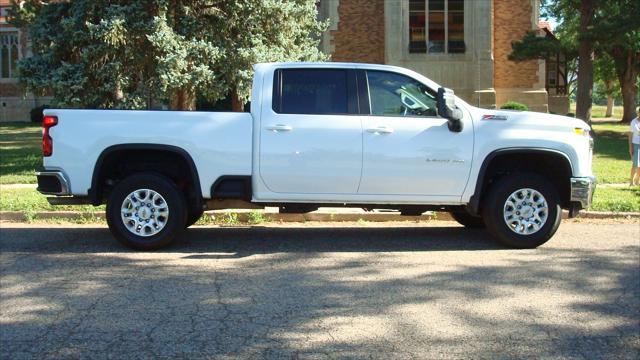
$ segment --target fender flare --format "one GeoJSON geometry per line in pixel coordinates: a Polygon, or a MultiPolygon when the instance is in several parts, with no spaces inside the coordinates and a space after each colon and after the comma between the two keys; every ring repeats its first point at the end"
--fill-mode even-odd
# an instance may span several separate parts
{"type": "Polygon", "coordinates": [[[104,160],[112,153],[124,150],[153,150],[171,152],[176,154],[185,159],[190,170],[191,175],[193,178],[196,195],[196,204],[197,208],[202,208],[203,201],[199,175],[194,161],[187,151],[182,148],[176,146],[159,144],[134,143],[128,144],[120,144],[110,146],[103,150],[96,161],[92,175],[91,183],[91,187],[88,191],[89,199],[93,205],[100,205],[102,198],[102,190],[99,185],[98,181],[100,177],[104,160]]]}
{"type": "Polygon", "coordinates": [[[573,165],[568,155],[562,151],[546,148],[541,148],[515,147],[513,148],[504,148],[495,150],[488,154],[483,161],[478,174],[474,192],[470,199],[467,209],[471,214],[475,215],[479,214],[480,207],[483,194],[485,175],[488,168],[491,163],[496,157],[508,154],[552,154],[562,156],[567,162],[572,172],[573,172],[573,165]]]}

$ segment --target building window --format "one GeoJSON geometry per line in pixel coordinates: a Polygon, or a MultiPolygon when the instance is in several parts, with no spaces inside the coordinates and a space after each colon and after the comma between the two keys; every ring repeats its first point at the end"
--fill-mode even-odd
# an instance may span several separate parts
{"type": "Polygon", "coordinates": [[[2,32],[0,35],[0,78],[10,78],[17,77],[17,63],[19,59],[19,55],[18,32],[2,32]]]}
{"type": "Polygon", "coordinates": [[[409,52],[414,53],[465,53],[464,32],[464,0],[409,0],[409,52]]]}
{"type": "Polygon", "coordinates": [[[550,87],[558,85],[557,84],[556,80],[557,78],[557,74],[555,70],[550,70],[548,73],[548,84],[550,87]]]}
{"type": "Polygon", "coordinates": [[[11,7],[0,7],[0,24],[6,24],[9,16],[9,14],[11,7]]]}

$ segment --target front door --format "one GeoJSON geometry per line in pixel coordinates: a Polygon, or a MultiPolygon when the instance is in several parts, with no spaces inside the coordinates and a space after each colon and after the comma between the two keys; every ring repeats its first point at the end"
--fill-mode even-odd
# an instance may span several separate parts
{"type": "Polygon", "coordinates": [[[373,195],[402,195],[431,196],[444,198],[462,195],[469,175],[473,150],[473,130],[469,115],[465,113],[465,125],[463,131],[458,133],[449,131],[446,118],[438,117],[436,107],[436,91],[405,75],[383,71],[366,71],[370,109],[370,115],[363,118],[364,137],[363,172],[359,193],[373,195]]]}

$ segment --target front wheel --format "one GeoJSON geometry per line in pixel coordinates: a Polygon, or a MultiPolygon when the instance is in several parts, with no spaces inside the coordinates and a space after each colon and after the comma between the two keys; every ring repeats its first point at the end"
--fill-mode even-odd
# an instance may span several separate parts
{"type": "Polygon", "coordinates": [[[187,228],[193,225],[201,218],[204,213],[204,210],[199,210],[197,211],[189,211],[187,216],[187,220],[185,224],[185,228],[187,228]]]}
{"type": "Polygon", "coordinates": [[[141,250],[153,250],[169,245],[184,228],[187,220],[186,202],[182,193],[171,180],[163,176],[149,173],[142,173],[129,176],[119,182],[113,189],[108,199],[106,211],[107,222],[112,233],[120,242],[129,247],[141,250]]]}
{"type": "Polygon", "coordinates": [[[505,245],[516,248],[535,248],[545,243],[554,235],[558,228],[561,220],[561,210],[557,191],[552,183],[542,176],[531,173],[517,173],[506,176],[495,183],[491,188],[486,198],[483,214],[488,231],[505,245]]]}

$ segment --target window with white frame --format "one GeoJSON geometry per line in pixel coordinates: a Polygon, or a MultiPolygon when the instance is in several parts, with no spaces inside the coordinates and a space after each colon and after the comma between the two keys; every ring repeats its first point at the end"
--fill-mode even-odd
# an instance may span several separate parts
{"type": "Polygon", "coordinates": [[[464,0],[409,0],[409,53],[429,53],[433,54],[442,53],[464,53],[466,49],[464,39],[464,0]]]}
{"type": "Polygon", "coordinates": [[[7,21],[11,7],[7,6],[5,7],[0,7],[0,23],[5,24],[7,23],[7,21]]]}
{"type": "Polygon", "coordinates": [[[0,78],[12,78],[17,77],[17,63],[20,57],[19,46],[19,40],[18,31],[12,32],[0,32],[0,78]]]}

